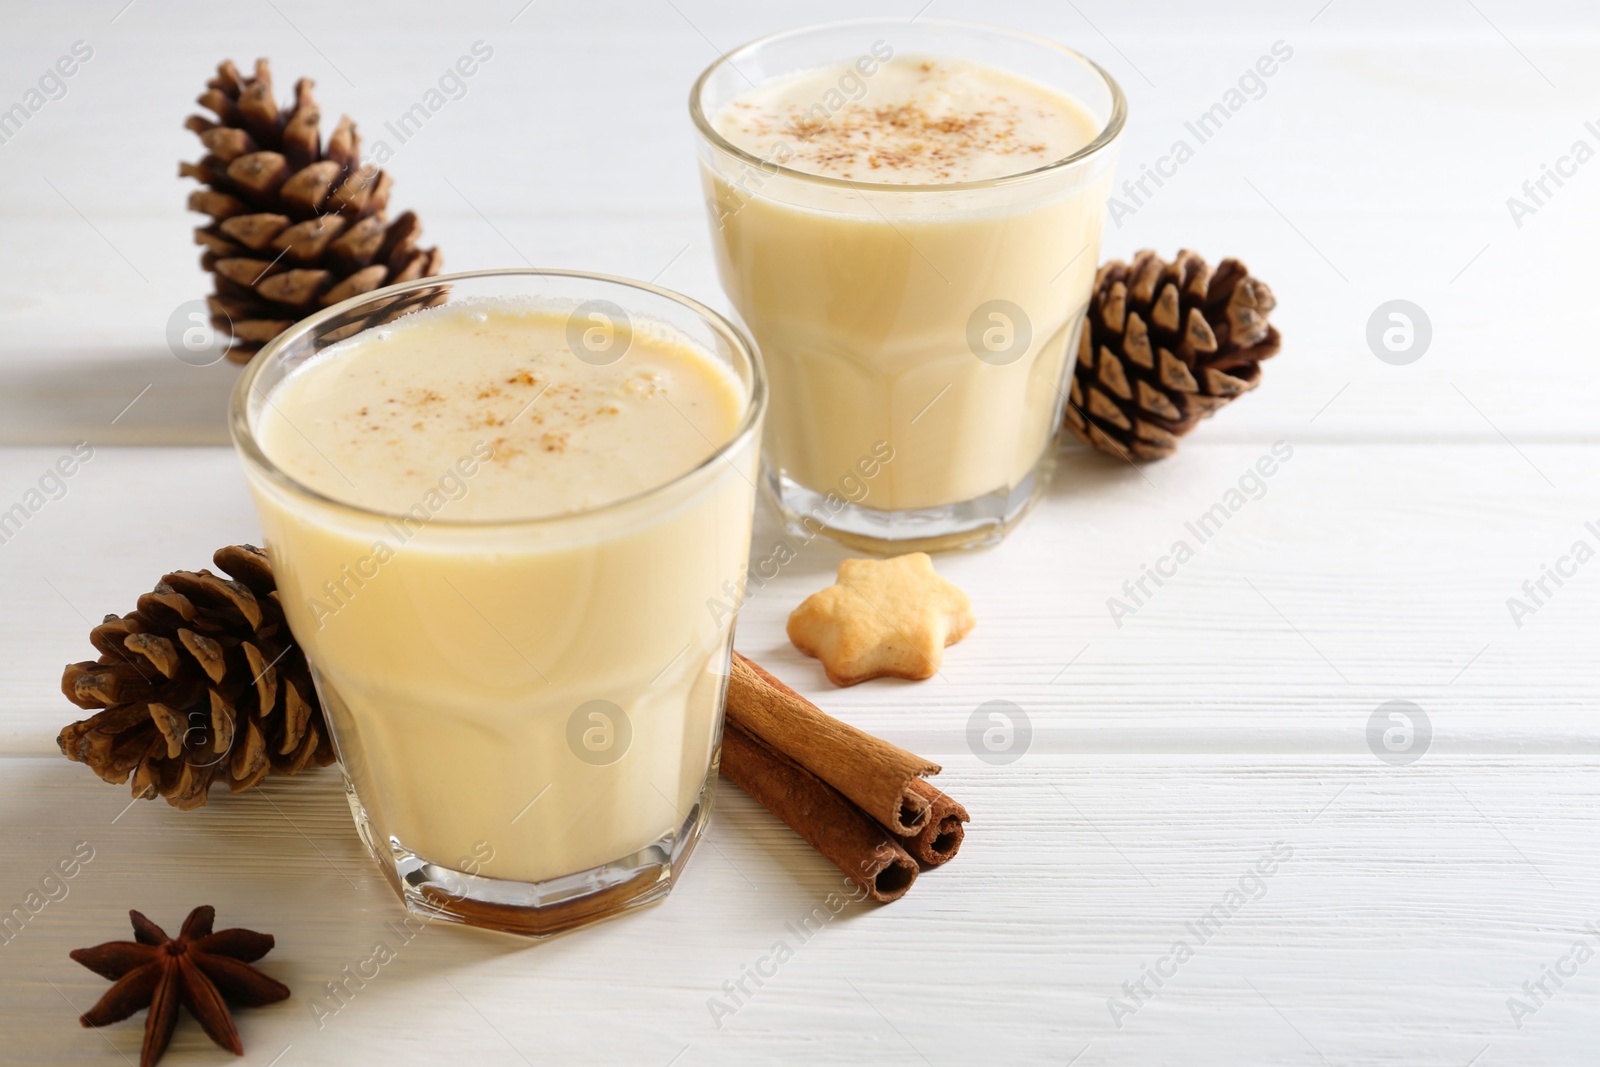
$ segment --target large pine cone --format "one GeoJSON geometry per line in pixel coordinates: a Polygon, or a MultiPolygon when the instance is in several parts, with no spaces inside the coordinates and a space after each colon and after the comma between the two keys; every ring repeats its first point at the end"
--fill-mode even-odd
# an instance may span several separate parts
{"type": "Polygon", "coordinates": [[[251,787],[268,773],[295,774],[312,764],[326,765],[335,757],[305,659],[284,621],[267,556],[249,545],[218,549],[213,562],[234,581],[204,570],[171,572],[125,616],[108,615],[89,635],[101,658],[66,666],[61,684],[66,697],[83,709],[106,709],[61,731],[57,741],[67,758],[85,763],[107,782],[122,784],[131,776],[135,798],[161,796],[182,810],[203,806],[214,781],[226,781],[235,792],[251,787]]]}
{"type": "Polygon", "coordinates": [[[1170,265],[1150,250],[1138,252],[1132,264],[1112,260],[1100,267],[1083,328],[1064,421],[1083,441],[1118,457],[1145,460],[1166,457],[1198,422],[1260,383],[1260,361],[1278,353],[1282,338],[1267,319],[1276,302],[1269,288],[1236,259],[1224,259],[1214,272],[1199,255],[1184,249],[1170,265]]]}
{"type": "Polygon", "coordinates": [[[268,63],[258,59],[253,78],[243,77],[231,61],[223,61],[198,102],[216,114],[218,121],[191,115],[185,126],[199,135],[208,153],[198,164],[180,163],[180,176],[194,177],[209,187],[191,193],[188,208],[212,217],[212,224],[196,229],[196,242],[206,248],[201,263],[215,275],[215,294],[208,300],[214,327],[235,339],[228,358],[239,363],[283,330],[314,311],[382,286],[438,274],[443,263],[439,251],[416,248],[421,223],[410,211],[387,223],[385,213],[392,182],[386,172],[360,161],[358,136],[352,120],[343,116],[325,144],[320,139],[320,115],[309,78],[297,81],[294,107],[281,111],[274,99],[268,63]]]}

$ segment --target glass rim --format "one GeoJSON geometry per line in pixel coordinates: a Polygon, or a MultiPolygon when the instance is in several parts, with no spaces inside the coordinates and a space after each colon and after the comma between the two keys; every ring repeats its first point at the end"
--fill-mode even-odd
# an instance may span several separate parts
{"type": "MultiPolygon", "coordinates": [[[[301,340],[324,323],[378,299],[471,280],[504,277],[557,277],[613,285],[649,293],[685,307],[706,322],[734,351],[743,355],[751,371],[742,417],[729,438],[697,464],[669,480],[630,495],[579,510],[524,518],[467,519],[431,518],[428,525],[465,530],[558,526],[634,506],[694,479],[739,448],[751,437],[765,410],[768,392],[766,371],[757,347],[735,324],[715,310],[683,294],[650,283],[596,272],[528,267],[489,269],[431,276],[372,290],[345,300],[299,320],[263,346],[245,366],[231,392],[228,421],[232,444],[247,463],[279,488],[310,499],[323,506],[375,520],[395,521],[407,518],[407,514],[369,507],[322,493],[285,472],[263,451],[249,422],[248,403],[260,375],[286,347],[301,340]]],[[[260,394],[263,402],[271,403],[266,394],[260,394]]]]}
{"type": "Polygon", "coordinates": [[[1027,170],[992,178],[950,183],[908,184],[866,181],[821,175],[788,167],[762,158],[731,143],[714,128],[701,105],[702,93],[711,76],[725,65],[737,71],[736,58],[779,41],[827,30],[874,25],[890,26],[911,24],[899,18],[865,17],[814,23],[758,37],[725,52],[704,69],[691,88],[689,102],[691,118],[701,137],[714,147],[767,174],[860,191],[917,193],[956,192],[991,188],[1030,181],[1071,167],[1105,151],[1123,131],[1127,114],[1126,98],[1119,84],[1109,72],[1087,55],[1043,36],[988,23],[939,17],[918,20],[924,25],[978,32],[1036,43],[1082,63],[1102,79],[1111,95],[1111,113],[1097,135],[1086,145],[1064,157],[1027,170]]]}

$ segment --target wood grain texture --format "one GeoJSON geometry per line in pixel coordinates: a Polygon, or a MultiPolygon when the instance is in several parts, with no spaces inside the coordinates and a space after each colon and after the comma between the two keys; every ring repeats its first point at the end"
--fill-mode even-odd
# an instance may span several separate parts
{"type": "MultiPolygon", "coordinates": [[[[0,787],[9,851],[0,900],[17,901],[80,839],[95,847],[94,860],[1,951],[7,990],[0,1021],[37,1062],[116,1062],[101,1040],[71,1022],[105,983],[65,960],[67,950],[119,931],[131,904],[162,922],[205,900],[219,904],[219,920],[274,932],[279,945],[261,966],[296,991],[285,1005],[243,1014],[240,1025],[254,1062],[268,1062],[287,1045],[298,1062],[335,1063],[386,1052],[405,1058],[421,1047],[490,1062],[601,1062],[695,1062],[1066,1062],[1088,1047],[1079,1063],[1319,1063],[1464,1064],[1489,1045],[1488,1063],[1575,1064],[1600,1035],[1587,969],[1517,1029],[1505,1002],[1584,935],[1600,880],[1594,845],[1600,782],[1593,759],[1433,758],[1399,769],[1362,757],[1031,754],[1008,767],[954,766],[946,775],[974,812],[973,831],[956,863],[924,875],[907,898],[881,910],[854,906],[798,937],[794,929],[844,883],[840,874],[736,789],[723,789],[713,830],[682,885],[662,906],[537,946],[454,928],[427,928],[403,941],[391,895],[357,845],[334,773],[270,787],[190,814],[124,799],[61,761],[8,758],[0,787]],[[1221,900],[1277,841],[1293,851],[1270,877],[1119,1029],[1107,1006],[1221,900]],[[795,955],[717,1027],[707,1002],[783,940],[795,955]],[[326,992],[382,942],[396,954],[341,1000],[326,992]]],[[[204,1063],[204,1037],[183,1027],[175,1047],[204,1063]]],[[[137,1026],[105,1031],[121,1051],[137,1046],[137,1026]]]]}
{"type": "MultiPolygon", "coordinates": [[[[175,161],[198,157],[198,143],[180,124],[218,57],[270,55],[284,85],[303,72],[315,78],[326,114],[351,113],[369,146],[387,140],[397,207],[416,209],[452,271],[534,263],[649,277],[725,308],[715,277],[684,102],[689,83],[720,48],[795,24],[862,13],[846,0],[736,4],[726,0],[564,6],[481,3],[446,12],[411,2],[398,17],[374,19],[360,3],[332,15],[300,0],[230,16],[189,0],[101,20],[67,7],[24,10],[0,50],[18,93],[77,38],[91,43],[96,55],[3,149],[0,243],[27,253],[0,257],[0,442],[224,443],[221,407],[232,369],[187,367],[172,356],[165,335],[170,312],[207,290],[175,161]],[[476,76],[403,145],[385,129],[478,39],[495,51],[476,76]],[[98,164],[108,158],[138,160],[107,183],[98,164]],[[153,388],[112,427],[105,424],[148,384],[153,388]],[[150,63],[178,47],[182,61],[150,63]]],[[[1298,6],[1237,2],[1195,11],[1174,2],[1093,10],[1018,0],[976,6],[944,0],[928,16],[979,18],[1046,34],[1103,59],[1130,96],[1120,176],[1136,179],[1159,159],[1279,39],[1295,54],[1192,160],[1106,231],[1105,254],[1125,256],[1142,247],[1240,256],[1276,290],[1288,354],[1266,366],[1273,403],[1251,398],[1204,431],[1212,440],[1251,440],[1292,430],[1320,439],[1500,441],[1496,428],[1521,444],[1594,439],[1600,379],[1584,372],[1589,246],[1600,211],[1585,171],[1518,227],[1505,202],[1583,134],[1600,78],[1593,60],[1600,20],[1576,0],[1480,16],[1439,0],[1399,13],[1341,0],[1315,20],[1298,6]],[[1408,368],[1380,364],[1365,347],[1366,320],[1380,303],[1400,296],[1423,305],[1434,325],[1432,353],[1408,368]]]]}
{"type": "MultiPolygon", "coordinates": [[[[839,691],[783,635],[784,619],[804,595],[830,584],[844,549],[820,537],[803,546],[775,579],[752,592],[741,614],[738,647],[828,712],[939,763],[967,750],[965,726],[975,707],[991,699],[1013,700],[1037,719],[1033,746],[1050,752],[1363,751],[1366,716],[1385,699],[1413,699],[1438,717],[1435,745],[1455,753],[1600,753],[1600,728],[1594,714],[1591,626],[1600,602],[1600,571],[1580,571],[1518,629],[1505,603],[1570,545],[1600,508],[1591,489],[1592,449],[1552,445],[1541,457],[1560,489],[1550,490],[1505,446],[1303,445],[1192,559],[1118,626],[1105,603],[1167,552],[1191,520],[1219,500],[1266,448],[1194,442],[1169,461],[1140,471],[1079,448],[1064,450],[1058,477],[1037,511],[1001,548],[939,558],[937,567],[971,595],[979,625],[947,653],[939,676],[921,684],[885,679],[839,691]]],[[[204,564],[216,547],[259,536],[235,457],[224,449],[105,448],[0,549],[0,595],[29,609],[0,614],[0,640],[11,652],[0,664],[0,752],[46,755],[67,709],[58,691],[58,666],[87,656],[90,621],[128,608],[167,570],[204,564]]],[[[56,457],[55,449],[0,449],[0,500],[15,500],[56,457]]],[[[752,557],[765,558],[784,533],[764,506],[759,511],[752,557]]]]}
{"type": "MultiPolygon", "coordinates": [[[[1059,39],[1106,62],[1131,101],[1120,177],[1135,180],[1278,39],[1295,54],[1173,177],[1106,232],[1107,256],[1147,247],[1239,256],[1275,288],[1286,345],[1257,391],[1199,430],[1174,459],[1139,470],[1072,448],[1040,508],[1002,548],[940,558],[936,566],[971,595],[979,624],[930,681],[834,688],[783,637],[783,619],[848,553],[819,539],[752,596],[740,617],[738,646],[830,713],[944,765],[943,784],[973,813],[961,855],[888,908],[826,909],[843,876],[738,790],[723,788],[708,839],[663,905],[537,946],[453,927],[411,929],[357,841],[335,772],[282,782],[186,814],[128,798],[57,755],[59,665],[86,657],[91,623],[130,606],[161,574],[258,533],[223,420],[234,368],[180,363],[165,340],[171,312],[205,290],[174,161],[198,154],[181,121],[216,59],[270,55],[283,81],[310,74],[329,115],[352,113],[370,145],[477,39],[495,58],[389,160],[397,207],[416,209],[451,270],[538,263],[652,278],[720,306],[683,102],[690,81],[722,48],[790,25],[862,13],[844,0],[421,4],[205,6],[194,0],[107,5],[34,5],[10,11],[0,42],[0,112],[78,39],[96,53],[0,152],[0,512],[23,499],[74,441],[95,454],[0,548],[0,1060],[31,1064],[122,1064],[139,1046],[137,1022],[88,1033],[73,1020],[105,987],[65,953],[124,933],[129,906],[170,925],[199,902],[279,940],[261,967],[292,986],[292,1001],[239,1016],[250,1064],[452,1061],[475,1063],[1277,1065],[1568,1065],[1588,1062],[1600,1036],[1600,961],[1548,980],[1600,916],[1600,721],[1595,714],[1600,562],[1581,567],[1518,625],[1506,603],[1600,524],[1600,385],[1589,340],[1600,163],[1586,165],[1517,226],[1506,201],[1587,133],[1600,92],[1600,17],[1586,4],[1147,3],[940,0],[927,14],[1009,24],[1059,39]],[[1420,303],[1434,327],[1429,353],[1409,367],[1383,364],[1367,349],[1368,316],[1395,297],[1420,303]],[[1385,764],[1368,748],[1369,719],[1389,700],[1413,701],[1432,724],[1428,751],[1410,766],[1385,764]],[[1233,889],[1243,903],[1144,1003],[1128,991],[1233,889]],[[1280,440],[1294,452],[1203,544],[1189,529],[1280,440]],[[1030,731],[1020,759],[986,763],[971,742],[993,700],[1030,731]],[[1107,604],[1187,538],[1195,554],[1118,618],[1107,604]],[[782,940],[794,955],[758,987],[746,975],[782,940]],[[44,879],[82,841],[94,856],[65,884],[44,879]]],[[[185,1021],[166,1064],[214,1064],[216,1051],[185,1021]]],[[[761,511],[755,557],[786,535],[761,511]]]]}

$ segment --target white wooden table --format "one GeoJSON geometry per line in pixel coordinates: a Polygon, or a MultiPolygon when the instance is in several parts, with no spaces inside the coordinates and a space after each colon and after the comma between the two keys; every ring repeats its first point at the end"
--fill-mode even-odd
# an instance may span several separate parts
{"type": "MultiPolygon", "coordinates": [[[[222,423],[233,367],[181,364],[164,341],[171,309],[205,292],[175,163],[198,152],[181,123],[215,60],[270,55],[281,83],[313,75],[328,119],[349,110],[370,143],[478,39],[494,57],[391,161],[397,207],[415,207],[453,270],[536,262],[649,278],[719,304],[684,108],[689,82],[718,50],[783,26],[857,13],[848,2],[677,0],[207,5],[187,0],[10,3],[0,24],[0,110],[82,39],[94,54],[0,151],[0,511],[16,502],[73,441],[89,440],[95,456],[0,552],[0,915],[22,905],[55,863],[85,841],[94,858],[0,948],[0,1060],[114,1065],[137,1058],[139,1022],[88,1032],[73,1021],[106,984],[65,957],[70,948],[125,936],[130,905],[172,927],[196,903],[279,939],[263,966],[296,991],[289,1003],[239,1014],[250,1063],[887,1063],[1556,1065],[1594,1062],[1600,1016],[1600,752],[1594,665],[1600,562],[1585,563],[1518,625],[1506,603],[1581,540],[1600,548],[1600,376],[1593,367],[1600,161],[1584,163],[1517,225],[1506,202],[1580,140],[1599,148],[1600,17],[1579,1],[1148,3],[935,0],[931,14],[980,18],[1046,33],[1099,57],[1125,85],[1132,107],[1121,173],[1135,178],[1279,39],[1294,55],[1158,192],[1107,233],[1107,255],[1149,246],[1242,256],[1277,291],[1286,351],[1266,367],[1265,385],[1198,432],[1174,459],[1138,470],[1071,448],[1043,506],[1003,547],[939,561],[973,597],[980,625],[933,681],[832,690],[782,636],[786,612],[827,580],[843,552],[820,539],[745,608],[739,646],[834,713],[938,761],[974,816],[963,854],[889,908],[853,907],[802,944],[791,930],[842,878],[749,798],[725,787],[707,843],[664,905],[541,945],[438,926],[399,946],[397,903],[361,850],[331,770],[182,812],[128,798],[57,755],[53,737],[75,714],[56,689],[61,664],[86,657],[89,620],[126,609],[158,576],[258,533],[222,423]],[[1294,456],[1155,596],[1117,626],[1106,606],[1280,439],[1294,456]],[[1432,321],[1431,347],[1409,366],[1380,362],[1365,341],[1369,315],[1392,298],[1416,302],[1432,321]],[[1025,709],[1033,739],[1014,763],[981,762],[965,741],[972,710],[998,698],[1025,709]],[[1413,701],[1432,726],[1420,758],[1398,765],[1368,748],[1368,717],[1387,700],[1413,701]],[[719,1028],[707,1005],[780,939],[796,954],[719,1028]],[[360,970],[380,940],[398,949],[332,1016],[326,984],[360,970]],[[1202,944],[1189,930],[1243,878],[1251,896],[1202,944]],[[1258,885],[1247,874],[1273,847],[1290,854],[1258,885]]],[[[184,1021],[166,1064],[227,1059],[184,1021]]],[[[912,17],[921,0],[877,6],[912,17]]]]}

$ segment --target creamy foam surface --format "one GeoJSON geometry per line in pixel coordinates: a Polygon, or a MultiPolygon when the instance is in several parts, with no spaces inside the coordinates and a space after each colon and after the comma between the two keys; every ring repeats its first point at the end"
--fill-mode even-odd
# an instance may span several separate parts
{"type": "Polygon", "coordinates": [[[436,492],[460,462],[492,456],[477,466],[467,491],[455,497],[456,478],[444,484],[449,500],[439,514],[453,520],[511,520],[558,515],[597,507],[666,484],[696,466],[733,436],[745,405],[743,387],[723,366],[693,347],[634,330],[624,356],[604,367],[580,360],[568,345],[566,315],[506,306],[450,307],[421,312],[352,339],[300,368],[274,389],[259,424],[257,436],[265,454],[293,479],[329,497],[379,511],[404,512],[436,492]]]}
{"type": "Polygon", "coordinates": [[[945,184],[990,179],[1025,172],[1069,156],[1092,141],[1101,126],[1082,104],[1041,84],[997,68],[946,56],[896,56],[863,78],[851,62],[811,69],[761,83],[730,100],[712,120],[717,132],[746,152],[806,173],[883,184],[945,184]],[[852,93],[841,94],[841,87],[863,86],[852,93]]]}

